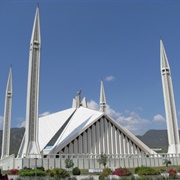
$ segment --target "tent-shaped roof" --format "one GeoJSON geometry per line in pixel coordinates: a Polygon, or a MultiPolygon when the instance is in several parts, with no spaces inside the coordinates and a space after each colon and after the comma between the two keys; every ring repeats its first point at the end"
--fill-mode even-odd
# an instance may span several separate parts
{"type": "MultiPolygon", "coordinates": [[[[88,128],[92,127],[92,125],[97,123],[98,122],[100,123],[100,119],[105,118],[107,122],[112,124],[115,132],[115,128],[116,129],[123,134],[123,137],[126,137],[126,141],[130,140],[131,144],[133,144],[143,151],[145,153],[154,153],[154,151],[153,151],[143,143],[134,135],[115,121],[115,120],[106,114],[102,112],[97,111],[87,108],[80,106],[78,109],[72,108],[42,117],[39,120],[39,142],[41,151],[46,148],[50,150],[50,154],[56,154],[59,152],[70,143],[74,141],[76,139],[82,134],[86,131],[87,133],[88,128]]],[[[105,126],[104,124],[99,124],[99,130],[97,131],[101,131],[101,126],[105,126]]],[[[102,134],[106,131],[104,127],[104,131],[102,134]]],[[[121,142],[115,142],[117,144],[121,142]]],[[[117,137],[117,133],[115,136],[117,137]]]]}

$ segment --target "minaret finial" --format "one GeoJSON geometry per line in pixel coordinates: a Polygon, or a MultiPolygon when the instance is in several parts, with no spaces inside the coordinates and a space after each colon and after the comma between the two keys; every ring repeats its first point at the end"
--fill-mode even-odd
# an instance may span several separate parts
{"type": "Polygon", "coordinates": [[[81,95],[82,89],[80,89],[77,93],[76,106],[77,108],[80,107],[81,103],[81,95]]]}

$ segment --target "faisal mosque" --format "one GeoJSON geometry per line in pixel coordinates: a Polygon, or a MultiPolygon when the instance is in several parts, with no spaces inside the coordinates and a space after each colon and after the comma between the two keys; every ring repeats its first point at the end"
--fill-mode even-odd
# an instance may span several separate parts
{"type": "MultiPolygon", "coordinates": [[[[155,152],[142,142],[133,134],[116,121],[106,113],[106,99],[104,86],[102,80],[100,86],[100,111],[89,109],[86,102],[86,98],[81,98],[81,89],[77,94],[77,95],[73,100],[71,108],[39,118],[38,114],[39,98],[40,65],[41,39],[39,8],[37,5],[30,43],[28,79],[27,86],[26,122],[25,132],[19,150],[17,157],[15,157],[9,154],[10,144],[10,131],[11,117],[12,95],[12,66],[10,69],[7,85],[5,100],[3,136],[2,143],[2,151],[0,163],[0,166],[6,167],[13,159],[14,165],[19,164],[19,167],[23,167],[24,159],[43,159],[60,157],[63,155],[98,155],[102,153],[109,155],[134,155],[139,157],[147,155],[158,155],[155,152]]],[[[166,116],[168,137],[169,146],[167,154],[180,154],[180,146],[177,120],[175,103],[170,68],[162,39],[160,39],[160,68],[162,79],[162,83],[166,116]]]]}

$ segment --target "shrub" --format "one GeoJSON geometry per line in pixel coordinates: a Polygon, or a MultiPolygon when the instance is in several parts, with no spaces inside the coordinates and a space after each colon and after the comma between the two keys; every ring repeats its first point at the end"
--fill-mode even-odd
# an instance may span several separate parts
{"type": "Polygon", "coordinates": [[[139,175],[157,175],[161,173],[159,171],[154,169],[150,167],[138,167],[135,169],[135,173],[139,175]]]}
{"type": "Polygon", "coordinates": [[[19,171],[18,175],[21,176],[34,176],[35,174],[35,172],[33,172],[30,170],[23,169],[19,171]]]}
{"type": "Polygon", "coordinates": [[[9,174],[11,175],[15,175],[18,174],[19,170],[17,169],[14,169],[10,170],[9,174]]]}
{"type": "Polygon", "coordinates": [[[59,177],[62,178],[70,177],[69,173],[67,173],[69,172],[64,169],[60,168],[59,171],[59,177]]]}
{"type": "Polygon", "coordinates": [[[173,169],[169,169],[168,171],[169,175],[169,179],[175,179],[176,177],[176,175],[177,171],[173,169]]]}
{"type": "Polygon", "coordinates": [[[171,173],[176,174],[177,172],[177,171],[173,169],[169,169],[168,172],[169,173],[171,173]]]}
{"type": "MultiPolygon", "coordinates": [[[[36,174],[38,176],[46,176],[46,172],[40,169],[36,169],[35,175],[36,174]]],[[[32,171],[34,171],[33,169],[32,171]]]]}
{"type": "Polygon", "coordinates": [[[66,158],[65,161],[65,167],[68,168],[72,168],[74,165],[73,160],[69,158],[66,158]]]}
{"type": "Polygon", "coordinates": [[[103,169],[103,173],[108,174],[106,175],[110,175],[114,172],[109,168],[108,167],[103,169]]]}
{"type": "Polygon", "coordinates": [[[60,168],[55,168],[51,170],[48,170],[47,174],[49,175],[47,176],[54,177],[63,178],[70,177],[69,173],[64,169],[60,168]]]}
{"type": "Polygon", "coordinates": [[[37,167],[37,169],[44,171],[45,171],[44,167],[42,165],[41,167],[37,167]]]}
{"type": "Polygon", "coordinates": [[[76,168],[73,168],[72,173],[74,175],[80,175],[81,173],[80,169],[78,167],[74,167],[76,168]]]}
{"type": "Polygon", "coordinates": [[[162,172],[166,172],[166,169],[164,168],[160,168],[159,171],[162,172]]]}
{"type": "Polygon", "coordinates": [[[51,177],[58,177],[59,175],[59,169],[57,168],[53,168],[55,169],[50,170],[51,177]]]}
{"type": "Polygon", "coordinates": [[[177,172],[180,172],[180,168],[177,168],[177,172]]]}
{"type": "Polygon", "coordinates": [[[23,166],[23,169],[30,170],[33,168],[29,168],[25,166],[24,168],[23,166]]]}
{"type": "Polygon", "coordinates": [[[113,171],[109,168],[104,168],[102,173],[100,174],[99,179],[99,180],[103,180],[107,177],[112,174],[113,171]]]}
{"type": "Polygon", "coordinates": [[[132,174],[127,168],[120,168],[116,169],[113,173],[113,175],[124,176],[128,176],[132,174]]]}
{"type": "Polygon", "coordinates": [[[46,169],[46,174],[50,177],[54,177],[54,175],[52,171],[53,170],[48,169],[47,171],[46,169]]]}
{"type": "Polygon", "coordinates": [[[20,176],[36,176],[34,175],[39,176],[46,176],[46,172],[38,169],[32,169],[34,170],[30,169],[23,169],[19,171],[18,174],[20,176]]]}

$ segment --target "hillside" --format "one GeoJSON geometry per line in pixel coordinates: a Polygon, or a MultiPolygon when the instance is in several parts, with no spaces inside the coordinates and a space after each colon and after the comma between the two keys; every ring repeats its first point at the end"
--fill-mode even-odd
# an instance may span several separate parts
{"type": "Polygon", "coordinates": [[[166,148],[168,145],[168,143],[167,130],[151,130],[147,131],[143,136],[137,136],[138,138],[148,146],[151,148],[166,148]]]}
{"type": "MultiPolygon", "coordinates": [[[[144,135],[140,136],[138,135],[137,137],[148,146],[151,148],[160,148],[167,149],[168,145],[167,132],[167,130],[148,130],[144,135]]],[[[25,128],[11,128],[11,132],[10,149],[10,154],[15,154],[17,155],[23,135],[24,135],[25,128]]],[[[1,155],[2,139],[2,130],[0,130],[0,153],[1,155]]]]}
{"type": "MultiPolygon", "coordinates": [[[[17,155],[22,139],[22,138],[24,134],[25,128],[11,128],[10,143],[10,154],[14,154],[17,155]]],[[[0,130],[0,153],[1,155],[2,147],[2,130],[0,130]]]]}

